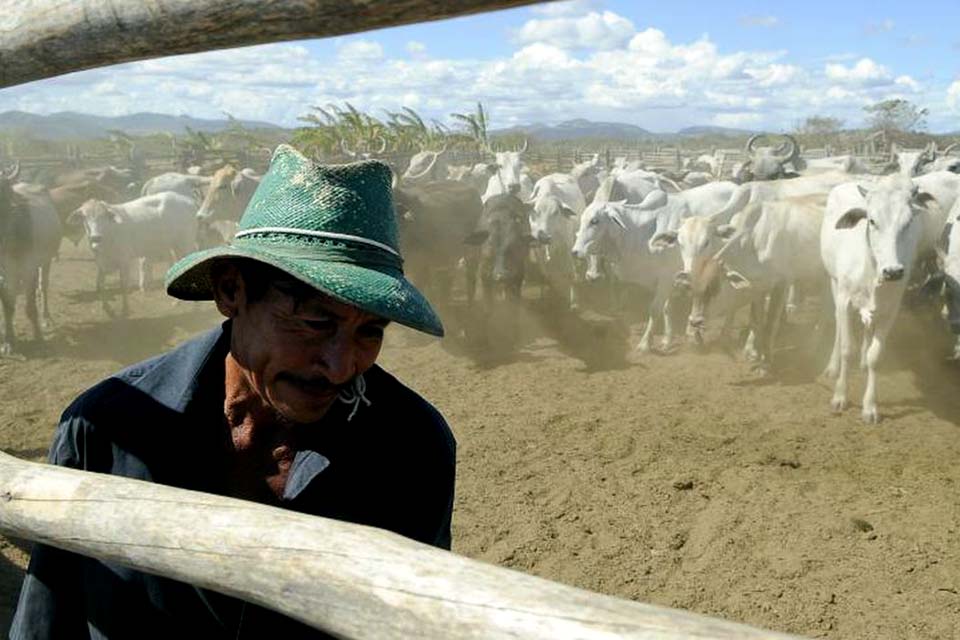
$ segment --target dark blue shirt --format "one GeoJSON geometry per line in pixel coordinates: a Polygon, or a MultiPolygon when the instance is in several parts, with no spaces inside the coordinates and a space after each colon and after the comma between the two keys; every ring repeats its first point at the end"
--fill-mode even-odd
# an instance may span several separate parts
{"type": "MultiPolygon", "coordinates": [[[[433,406],[376,365],[364,374],[368,404],[361,404],[348,422],[353,406],[337,402],[319,424],[310,446],[296,453],[279,506],[304,513],[383,528],[430,545],[450,549],[456,442],[444,419],[433,406]]],[[[224,326],[188,342],[170,352],[128,368],[83,393],[64,412],[50,450],[51,464],[128,477],[229,496],[230,434],[224,418],[224,361],[229,348],[229,321],[224,326]]],[[[11,639],[142,638],[314,638],[327,636],[281,615],[205,589],[42,545],[35,545],[10,633],[11,639]]]]}

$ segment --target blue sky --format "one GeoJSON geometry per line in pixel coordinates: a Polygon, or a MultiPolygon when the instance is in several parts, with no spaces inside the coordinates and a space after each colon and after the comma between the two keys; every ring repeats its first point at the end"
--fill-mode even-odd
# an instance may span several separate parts
{"type": "Polygon", "coordinates": [[[863,105],[898,96],[930,109],[929,128],[934,132],[960,129],[960,2],[810,1],[792,3],[593,0],[574,0],[329,39],[280,44],[141,62],[79,73],[0,91],[0,110],[17,109],[43,113],[66,110],[113,114],[154,111],[214,118],[223,112],[290,125],[312,105],[347,101],[376,113],[408,106],[444,122],[452,111],[468,111],[481,99],[492,114],[494,128],[532,121],[556,122],[577,117],[628,122],[659,132],[694,125],[739,126],[781,131],[812,114],[836,116],[850,126],[863,125],[863,105]]]}

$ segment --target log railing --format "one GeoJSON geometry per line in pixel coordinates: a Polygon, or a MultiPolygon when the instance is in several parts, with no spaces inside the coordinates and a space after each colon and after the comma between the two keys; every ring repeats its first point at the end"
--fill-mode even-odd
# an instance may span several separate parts
{"type": "Polygon", "coordinates": [[[0,453],[0,533],[36,541],[204,587],[267,607],[346,639],[401,639],[516,638],[554,640],[562,638],[603,639],[696,639],[787,640],[790,636],[685,612],[605,596],[487,564],[424,545],[383,530],[305,515],[245,501],[118,477],[28,462],[0,453]]]}

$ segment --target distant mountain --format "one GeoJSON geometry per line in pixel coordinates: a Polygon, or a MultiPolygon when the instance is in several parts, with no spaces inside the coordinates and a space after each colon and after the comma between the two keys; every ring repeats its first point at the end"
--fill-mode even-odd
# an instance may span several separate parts
{"type": "MultiPolygon", "coordinates": [[[[0,112],[0,132],[30,135],[35,138],[51,140],[104,138],[109,135],[108,130],[119,130],[132,135],[141,135],[165,132],[183,135],[187,127],[199,131],[213,133],[221,131],[230,123],[225,119],[214,120],[154,113],[142,113],[120,116],[99,116],[74,112],[60,112],[47,115],[34,114],[20,111],[0,112]]],[[[263,129],[278,130],[278,126],[267,122],[239,120],[243,126],[250,129],[263,129]]]]}
{"type": "Polygon", "coordinates": [[[750,135],[756,132],[750,130],[713,126],[693,126],[684,128],[678,131],[676,135],[685,136],[705,136],[707,135],[738,136],[750,135]]]}
{"type": "Polygon", "coordinates": [[[552,125],[539,123],[516,126],[491,132],[492,136],[523,134],[543,141],[572,140],[589,138],[596,139],[622,139],[635,140],[639,138],[648,138],[656,136],[649,131],[638,126],[623,123],[605,122],[595,122],[584,119],[575,119],[552,125]]]}

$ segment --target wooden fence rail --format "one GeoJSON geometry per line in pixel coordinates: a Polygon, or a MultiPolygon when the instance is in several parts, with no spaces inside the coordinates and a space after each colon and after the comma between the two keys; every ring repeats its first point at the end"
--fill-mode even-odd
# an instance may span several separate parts
{"type": "Polygon", "coordinates": [[[790,636],[681,611],[618,599],[563,585],[439,550],[382,530],[292,512],[255,503],[117,477],[31,463],[0,453],[0,532],[198,585],[273,609],[342,638],[386,640],[484,638],[562,639],[789,640],[790,636]]]}

